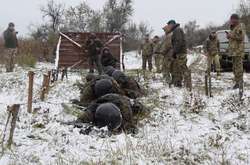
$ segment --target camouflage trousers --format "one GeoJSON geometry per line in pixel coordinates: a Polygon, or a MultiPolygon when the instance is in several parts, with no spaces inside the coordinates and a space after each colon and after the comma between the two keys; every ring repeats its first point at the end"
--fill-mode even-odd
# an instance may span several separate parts
{"type": "Polygon", "coordinates": [[[101,58],[100,55],[96,55],[98,56],[93,56],[89,57],[89,64],[90,70],[89,71],[90,73],[94,73],[94,65],[96,65],[97,70],[100,76],[103,72],[102,66],[101,62],[101,58]]]}
{"type": "Polygon", "coordinates": [[[155,62],[155,66],[158,74],[159,73],[162,71],[163,58],[162,54],[155,54],[154,56],[155,62]]]}
{"type": "Polygon", "coordinates": [[[153,67],[152,64],[152,57],[153,59],[152,55],[142,55],[142,69],[145,70],[146,70],[147,66],[148,63],[149,72],[150,70],[151,72],[153,67]]]}
{"type": "Polygon", "coordinates": [[[218,76],[220,76],[221,68],[220,62],[220,58],[218,54],[216,55],[209,55],[208,58],[207,72],[209,76],[211,72],[211,68],[212,64],[214,64],[216,69],[217,75],[218,76]]]}
{"type": "Polygon", "coordinates": [[[236,84],[241,85],[239,84],[243,83],[243,60],[241,56],[233,56],[233,66],[234,80],[236,84]]]}
{"type": "Polygon", "coordinates": [[[170,57],[166,55],[166,56],[163,57],[163,64],[162,68],[163,76],[167,83],[170,84],[172,81],[172,72],[173,62],[173,58],[170,57]]]}
{"type": "Polygon", "coordinates": [[[191,90],[192,86],[191,77],[191,72],[189,68],[187,66],[187,58],[186,54],[177,54],[177,58],[173,60],[173,64],[172,79],[172,84],[177,87],[182,87],[183,85],[183,79],[184,81],[184,86],[189,89],[191,90]]]}
{"type": "Polygon", "coordinates": [[[9,48],[5,50],[4,59],[5,66],[6,68],[6,72],[13,72],[15,65],[15,60],[17,52],[17,49],[15,48],[9,48]]]}

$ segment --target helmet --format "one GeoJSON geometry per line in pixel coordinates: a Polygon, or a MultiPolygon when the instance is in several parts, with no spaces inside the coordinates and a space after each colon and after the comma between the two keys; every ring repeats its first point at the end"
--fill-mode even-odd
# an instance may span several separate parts
{"type": "Polygon", "coordinates": [[[98,76],[92,73],[89,73],[86,77],[86,81],[89,82],[96,79],[97,77],[98,76]]]}
{"type": "Polygon", "coordinates": [[[128,83],[127,82],[127,78],[125,74],[123,72],[119,70],[115,70],[112,75],[113,78],[120,84],[128,83]]]}
{"type": "Polygon", "coordinates": [[[113,73],[116,69],[115,68],[111,66],[108,66],[104,68],[104,73],[110,76],[112,76],[113,73]]]}
{"type": "Polygon", "coordinates": [[[111,80],[107,79],[100,79],[102,80],[98,80],[95,84],[94,88],[94,92],[96,96],[96,97],[100,97],[110,93],[113,93],[113,84],[111,80]]]}
{"type": "Polygon", "coordinates": [[[121,126],[122,122],[122,115],[119,108],[115,105],[112,103],[106,103],[99,105],[96,110],[95,117],[95,121],[97,126],[101,127],[108,126],[108,129],[111,130],[115,130],[119,128],[121,126]]]}

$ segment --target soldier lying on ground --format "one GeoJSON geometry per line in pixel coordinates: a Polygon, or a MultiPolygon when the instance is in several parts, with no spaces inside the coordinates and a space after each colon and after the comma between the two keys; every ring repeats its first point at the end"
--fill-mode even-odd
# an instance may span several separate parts
{"type": "Polygon", "coordinates": [[[143,90],[137,82],[136,80],[135,80],[131,77],[125,75],[122,71],[118,70],[117,70],[112,73],[112,76],[117,82],[120,86],[123,91],[124,91],[126,96],[133,99],[140,97],[141,97],[145,94],[143,90]]]}
{"type": "Polygon", "coordinates": [[[86,78],[87,82],[83,85],[84,84],[77,84],[80,89],[80,102],[74,101],[74,103],[76,103],[81,106],[87,106],[93,101],[102,96],[106,94],[113,93],[121,94],[124,95],[124,93],[121,89],[119,85],[112,77],[106,76],[105,75],[99,76],[91,74],[89,74],[86,78]]]}
{"type": "Polygon", "coordinates": [[[78,118],[76,122],[77,123],[91,123],[99,127],[102,127],[107,126],[110,131],[115,131],[119,130],[130,131],[134,132],[136,129],[136,119],[139,119],[139,116],[146,116],[149,112],[149,110],[143,106],[140,102],[136,100],[132,103],[128,97],[117,94],[108,94],[99,98],[95,101],[91,103],[88,107],[78,118]]]}

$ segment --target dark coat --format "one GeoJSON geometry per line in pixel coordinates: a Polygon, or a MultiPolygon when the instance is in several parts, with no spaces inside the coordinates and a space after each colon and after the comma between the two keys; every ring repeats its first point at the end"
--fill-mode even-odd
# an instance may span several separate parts
{"type": "Polygon", "coordinates": [[[181,29],[179,24],[176,24],[176,25],[173,30],[172,40],[173,54],[175,55],[182,54],[186,54],[187,52],[186,41],[184,31],[181,29]]]}
{"type": "Polygon", "coordinates": [[[18,43],[16,33],[15,31],[10,31],[12,30],[8,29],[4,32],[4,36],[5,46],[7,48],[16,48],[18,47],[18,43]]]}

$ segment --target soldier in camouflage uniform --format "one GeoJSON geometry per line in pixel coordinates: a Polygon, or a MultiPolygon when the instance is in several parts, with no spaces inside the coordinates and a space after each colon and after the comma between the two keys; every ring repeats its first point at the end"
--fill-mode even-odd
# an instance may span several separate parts
{"type": "Polygon", "coordinates": [[[98,71],[98,72],[100,76],[103,72],[103,70],[101,62],[101,53],[103,46],[102,42],[98,39],[94,33],[91,33],[90,36],[86,42],[86,50],[88,54],[89,60],[89,65],[90,69],[89,71],[90,73],[94,73],[94,66],[95,64],[98,71]]]}
{"type": "Polygon", "coordinates": [[[82,84],[78,84],[78,86],[80,89],[80,100],[79,105],[83,106],[87,106],[93,101],[99,97],[109,93],[116,93],[124,95],[124,93],[121,89],[119,85],[112,77],[106,76],[100,76],[89,74],[86,78],[87,82],[83,85],[82,84]]]}
{"type": "Polygon", "coordinates": [[[16,37],[17,32],[15,31],[15,27],[14,23],[9,23],[8,29],[5,31],[4,32],[3,37],[4,35],[5,47],[5,53],[4,58],[6,70],[6,72],[13,72],[15,65],[15,59],[17,52],[18,44],[17,35],[16,37]]]}
{"type": "Polygon", "coordinates": [[[153,54],[155,61],[155,65],[157,73],[161,73],[162,71],[163,60],[163,56],[161,52],[161,46],[162,44],[160,39],[159,36],[155,36],[153,39],[153,46],[154,46],[153,50],[154,56],[153,54]]]}
{"type": "MultiPolygon", "coordinates": [[[[134,129],[136,124],[134,118],[133,120],[134,115],[135,115],[144,111],[144,110],[147,111],[147,109],[140,104],[139,105],[137,100],[132,105],[132,103],[128,97],[116,94],[108,94],[99,98],[95,101],[91,103],[91,104],[87,109],[87,110],[82,113],[79,117],[77,121],[78,122],[87,123],[91,123],[95,124],[97,123],[96,118],[96,111],[100,105],[102,105],[106,103],[110,103],[118,107],[121,113],[122,117],[122,123],[120,128],[124,130],[134,129]]],[[[104,117],[107,116],[112,116],[114,112],[108,110],[112,108],[111,106],[107,108],[106,113],[111,113],[109,114],[103,115],[104,117]]],[[[107,117],[106,120],[108,120],[108,119],[107,117]]],[[[113,118],[109,119],[110,120],[113,120],[111,119],[113,118]]]]}
{"type": "Polygon", "coordinates": [[[233,69],[234,77],[235,82],[234,89],[238,88],[242,85],[243,87],[243,67],[244,49],[244,41],[245,33],[244,24],[240,23],[240,19],[238,15],[237,14],[233,14],[230,19],[231,30],[228,34],[227,32],[227,37],[229,40],[229,49],[231,56],[232,54],[233,62],[233,69]]]}
{"type": "Polygon", "coordinates": [[[205,48],[205,52],[207,56],[208,60],[208,64],[207,73],[210,77],[211,69],[211,65],[214,64],[215,64],[216,69],[217,73],[217,77],[221,76],[220,75],[221,67],[220,68],[219,52],[220,46],[219,42],[217,38],[216,32],[212,32],[209,36],[207,40],[206,39],[205,48]]]}
{"type": "Polygon", "coordinates": [[[183,86],[182,82],[184,78],[184,86],[190,90],[191,90],[192,86],[191,79],[191,72],[187,66],[187,51],[185,35],[183,31],[180,27],[180,24],[177,24],[174,20],[170,20],[168,23],[168,25],[171,30],[170,32],[172,32],[172,41],[171,39],[173,51],[172,56],[174,60],[173,63],[172,82],[176,87],[181,87],[183,86]]]}
{"type": "Polygon", "coordinates": [[[144,43],[142,43],[140,47],[140,51],[142,54],[142,68],[145,72],[146,68],[147,64],[148,64],[149,71],[152,71],[152,64],[153,48],[153,44],[150,40],[149,35],[146,35],[144,43]]]}
{"type": "Polygon", "coordinates": [[[161,51],[163,55],[163,66],[162,71],[163,69],[163,75],[165,79],[168,84],[171,84],[172,80],[172,73],[173,61],[172,52],[173,54],[172,43],[172,36],[171,29],[169,29],[169,26],[165,26],[163,29],[165,33],[165,37],[161,48],[161,51]]]}

